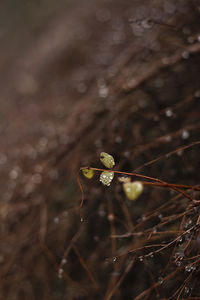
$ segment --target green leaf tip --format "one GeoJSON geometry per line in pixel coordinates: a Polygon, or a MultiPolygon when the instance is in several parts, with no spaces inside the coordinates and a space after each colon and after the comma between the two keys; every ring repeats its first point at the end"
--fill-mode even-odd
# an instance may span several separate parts
{"type": "Polygon", "coordinates": [[[109,169],[114,168],[112,167],[116,164],[115,163],[113,156],[105,152],[101,152],[100,155],[100,160],[104,165],[106,167],[109,169]]]}
{"type": "Polygon", "coordinates": [[[81,170],[84,176],[89,179],[93,178],[94,175],[94,171],[88,168],[83,169],[81,170]]]}
{"type": "Polygon", "coordinates": [[[138,181],[133,181],[135,182],[127,182],[123,183],[123,189],[126,195],[126,196],[128,199],[133,201],[137,199],[143,191],[143,186],[142,182],[138,181]]]}
{"type": "Polygon", "coordinates": [[[104,184],[102,185],[110,186],[110,184],[114,177],[114,172],[113,172],[106,171],[102,172],[100,176],[100,181],[104,184]]]}

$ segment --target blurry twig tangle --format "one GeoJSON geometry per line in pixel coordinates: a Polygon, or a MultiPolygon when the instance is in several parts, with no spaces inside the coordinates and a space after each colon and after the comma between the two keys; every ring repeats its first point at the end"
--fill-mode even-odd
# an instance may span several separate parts
{"type": "MultiPolygon", "coordinates": [[[[156,177],[138,173],[138,171],[144,168],[156,163],[161,160],[194,147],[200,145],[200,140],[195,142],[185,145],[149,161],[138,167],[132,172],[121,171],[114,169],[115,165],[115,161],[114,156],[105,152],[100,152],[100,160],[106,168],[99,168],[91,166],[81,167],[77,175],[78,184],[81,191],[81,199],[80,208],[84,207],[84,192],[79,173],[81,170],[83,176],[90,180],[100,173],[100,182],[109,188],[114,177],[118,174],[118,182],[122,184],[125,197],[129,200],[135,201],[143,192],[143,188],[162,188],[177,192],[177,194],[170,199],[153,210],[147,211],[147,213],[141,217],[137,224],[133,225],[129,212],[125,209],[124,212],[129,225],[125,225],[126,229],[125,233],[119,234],[117,231],[116,223],[121,221],[115,216],[113,204],[109,201],[109,213],[108,218],[111,228],[112,252],[112,256],[104,259],[109,263],[117,263],[120,265],[121,262],[127,261],[126,267],[112,288],[108,288],[105,298],[105,300],[111,299],[128,275],[132,268],[139,263],[147,265],[149,260],[154,260],[168,253],[169,258],[169,262],[162,271],[158,280],[153,282],[149,288],[138,294],[133,300],[143,299],[147,294],[160,287],[163,283],[168,282],[183,271],[188,275],[184,281],[180,283],[173,295],[179,299],[183,293],[188,294],[191,287],[191,281],[200,264],[199,252],[193,250],[193,242],[199,234],[200,217],[198,213],[200,201],[193,196],[195,195],[199,196],[200,188],[198,184],[193,185],[169,182],[156,177]],[[117,250],[118,240],[131,240],[128,247],[117,250]],[[156,226],[151,226],[151,222],[156,218],[161,219],[156,226]],[[179,205],[179,201],[181,209],[173,212],[173,208],[179,205]],[[175,267],[170,271],[169,268],[171,264],[175,267]],[[132,242],[138,239],[138,243],[132,242]]],[[[116,195],[117,200],[120,196],[123,202],[125,200],[123,196],[116,195]]],[[[114,270],[118,270],[117,264],[114,270]]]]}

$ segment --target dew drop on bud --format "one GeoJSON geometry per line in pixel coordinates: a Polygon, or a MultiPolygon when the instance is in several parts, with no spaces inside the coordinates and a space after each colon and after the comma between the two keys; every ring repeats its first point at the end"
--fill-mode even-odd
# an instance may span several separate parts
{"type": "Polygon", "coordinates": [[[114,172],[109,172],[106,171],[102,172],[100,176],[100,181],[104,184],[102,185],[110,186],[110,184],[112,181],[114,177],[114,172]]]}

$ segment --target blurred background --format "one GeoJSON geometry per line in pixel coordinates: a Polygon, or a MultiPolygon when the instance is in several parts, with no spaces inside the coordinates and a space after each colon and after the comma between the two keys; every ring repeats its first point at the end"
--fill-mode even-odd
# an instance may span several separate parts
{"type": "MultiPolygon", "coordinates": [[[[138,251],[135,257],[126,254],[122,260],[115,259],[119,254],[132,248],[140,248],[147,244],[148,236],[129,236],[125,238],[113,239],[111,235],[155,230],[155,226],[160,226],[162,232],[179,231],[187,221],[189,227],[197,223],[197,213],[190,214],[189,199],[183,197],[166,209],[159,208],[165,203],[171,202],[176,195],[165,189],[146,189],[136,207],[126,199],[116,178],[111,188],[100,186],[98,174],[90,181],[81,177],[84,191],[84,206],[80,210],[81,191],[77,181],[77,173],[80,167],[91,165],[100,168],[99,155],[101,151],[109,152],[115,157],[117,170],[130,172],[142,166],[138,172],[170,182],[192,185],[199,185],[200,176],[198,170],[199,163],[200,89],[199,81],[200,49],[200,1],[178,0],[163,1],[157,0],[85,0],[79,1],[61,0],[13,1],[7,0],[0,3],[0,193],[0,299],[21,299],[112,299],[169,299],[177,297],[176,291],[183,285],[181,297],[200,297],[198,276],[187,279],[188,291],[183,284],[187,277],[182,270],[174,272],[173,253],[183,251],[185,244],[177,245],[152,261],[134,262],[142,254],[138,251]],[[163,219],[175,214],[180,215],[188,209],[188,215],[165,227],[163,219]],[[159,279],[169,275],[164,284],[155,289],[154,285],[159,279]],[[154,159],[158,160],[148,166],[143,165],[154,159]],[[153,219],[144,220],[155,211],[153,219]],[[192,144],[186,152],[183,147],[192,144]],[[172,262],[167,268],[168,261],[172,262]]],[[[198,255],[199,238],[188,255],[198,255]]],[[[198,199],[199,192],[189,191],[190,199],[198,199]]],[[[155,242],[163,243],[162,233],[155,242]]]]}

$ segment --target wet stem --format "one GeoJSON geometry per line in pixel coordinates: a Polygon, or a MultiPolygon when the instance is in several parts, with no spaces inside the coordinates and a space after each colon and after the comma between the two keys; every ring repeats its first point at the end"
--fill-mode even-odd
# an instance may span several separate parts
{"type": "MultiPolygon", "coordinates": [[[[153,181],[154,182],[146,181],[142,181],[142,184],[145,186],[156,186],[165,188],[169,188],[176,191],[184,196],[190,200],[193,201],[193,199],[184,191],[181,189],[200,191],[200,187],[198,186],[192,186],[180,184],[170,183],[163,181],[157,178],[154,178],[149,176],[143,175],[136,173],[119,171],[115,170],[112,170],[112,172],[123,175],[133,176],[144,179],[153,181]]],[[[81,170],[83,169],[87,169],[86,168],[94,171],[103,172],[108,172],[111,170],[102,169],[91,167],[83,167],[79,169],[81,170]]]]}

